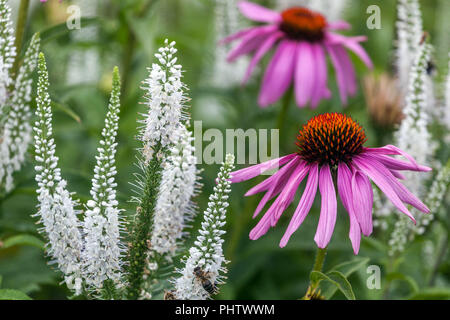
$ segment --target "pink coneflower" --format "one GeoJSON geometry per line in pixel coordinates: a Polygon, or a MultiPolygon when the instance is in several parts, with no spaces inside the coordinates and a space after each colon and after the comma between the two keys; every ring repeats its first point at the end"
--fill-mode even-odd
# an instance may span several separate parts
{"type": "Polygon", "coordinates": [[[355,53],[368,67],[372,68],[372,63],[368,55],[359,43],[366,40],[365,36],[347,37],[331,32],[337,30],[349,29],[350,25],[344,20],[329,24],[323,15],[302,7],[293,7],[279,13],[247,1],[241,1],[238,5],[242,14],[253,21],[262,22],[268,24],[243,30],[224,39],[222,43],[228,43],[235,40],[240,39],[240,43],[230,52],[227,59],[231,62],[240,56],[246,54],[253,55],[242,83],[246,83],[255,67],[261,59],[271,48],[276,47],[276,51],[267,68],[264,75],[258,101],[260,107],[265,107],[275,102],[283,95],[293,82],[297,105],[302,108],[310,102],[311,107],[316,107],[323,98],[328,99],[332,96],[327,85],[327,69],[326,54],[328,54],[335,69],[341,100],[346,105],[348,95],[355,95],[357,88],[355,71],[346,49],[355,53]]]}
{"type": "Polygon", "coordinates": [[[372,216],[373,194],[371,179],[400,211],[415,221],[405,204],[409,204],[426,214],[430,210],[397,180],[405,177],[399,172],[403,170],[420,171],[428,171],[432,169],[417,164],[413,158],[395,146],[389,145],[379,148],[367,148],[363,146],[366,140],[365,132],[360,125],[347,116],[339,113],[325,113],[312,118],[301,129],[297,138],[298,152],[289,155],[240,170],[231,173],[231,181],[235,183],[251,179],[268,170],[282,166],[276,173],[248,191],[246,197],[261,192],[266,192],[258,206],[253,217],[258,215],[270,199],[277,197],[256,226],[250,233],[250,239],[255,240],[265,234],[269,228],[275,226],[285,209],[293,202],[295,194],[302,181],[308,176],[304,192],[285,233],[280,243],[280,247],[284,247],[293,233],[298,229],[306,217],[313,203],[318,187],[321,194],[321,211],[317,230],[314,239],[319,248],[325,248],[331,239],[336,221],[337,205],[334,178],[337,183],[338,193],[344,206],[349,213],[350,223],[349,235],[355,254],[359,251],[361,233],[368,237],[372,232],[372,216]],[[408,161],[395,159],[387,155],[403,155],[408,161]]]}

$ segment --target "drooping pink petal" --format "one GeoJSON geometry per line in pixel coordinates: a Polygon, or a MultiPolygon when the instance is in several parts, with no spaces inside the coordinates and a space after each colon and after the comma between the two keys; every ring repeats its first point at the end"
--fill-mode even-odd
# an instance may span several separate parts
{"type": "Polygon", "coordinates": [[[415,219],[409,211],[405,206],[393,188],[390,181],[386,177],[391,173],[385,167],[367,157],[360,155],[353,158],[353,162],[357,165],[359,169],[369,177],[383,192],[388,198],[401,212],[405,214],[415,223],[415,219]]]}
{"type": "Polygon", "coordinates": [[[341,162],[338,166],[338,176],[337,180],[338,188],[338,192],[342,202],[349,215],[350,224],[349,237],[351,241],[354,253],[354,254],[358,254],[360,246],[361,234],[361,230],[352,205],[353,201],[352,184],[352,173],[346,164],[341,162]]]}
{"type": "Polygon", "coordinates": [[[366,175],[362,174],[356,169],[353,174],[352,181],[352,206],[354,210],[355,214],[360,226],[362,232],[365,236],[369,236],[373,230],[372,218],[373,202],[373,193],[372,186],[369,180],[366,175]]]}
{"type": "Polygon", "coordinates": [[[351,29],[351,25],[348,22],[341,20],[337,21],[331,23],[328,23],[327,28],[330,30],[347,30],[351,29]]]}
{"type": "Polygon", "coordinates": [[[395,159],[388,156],[381,155],[373,153],[371,153],[371,156],[375,158],[384,165],[388,168],[392,170],[402,170],[417,171],[428,172],[432,170],[431,168],[424,166],[416,164],[412,164],[412,163],[401,160],[395,159]]]}
{"type": "Polygon", "coordinates": [[[339,91],[342,103],[345,105],[347,104],[347,92],[348,90],[347,85],[346,74],[345,76],[346,71],[340,60],[337,52],[336,51],[336,46],[332,45],[325,45],[330,57],[336,73],[336,78],[339,91]]]}
{"type": "Polygon", "coordinates": [[[328,244],[332,236],[336,220],[337,206],[335,190],[331,173],[329,166],[326,164],[321,167],[319,175],[319,188],[321,195],[321,209],[319,221],[316,233],[314,239],[319,248],[325,248],[328,244]]]}
{"type": "Polygon", "coordinates": [[[315,73],[315,63],[312,46],[308,42],[302,41],[297,44],[296,58],[295,79],[294,83],[296,102],[299,107],[304,107],[308,102],[311,98],[315,84],[316,78],[315,73]]]}
{"type": "MultiPolygon", "coordinates": [[[[393,145],[386,145],[386,146],[378,148],[364,148],[364,152],[367,152],[371,154],[388,155],[401,155],[407,159],[408,160],[409,160],[412,165],[415,166],[417,171],[431,171],[432,169],[428,167],[419,165],[412,156],[405,152],[399,148],[393,145]]],[[[407,170],[411,170],[413,169],[409,169],[407,170]]]]}
{"type": "Polygon", "coordinates": [[[356,94],[357,88],[356,75],[355,70],[349,56],[345,50],[342,46],[336,46],[336,51],[338,55],[339,60],[341,61],[341,65],[342,65],[346,72],[345,71],[346,86],[349,94],[352,96],[356,94]]]}
{"type": "Polygon", "coordinates": [[[239,39],[243,37],[249,33],[256,29],[260,29],[266,26],[259,26],[257,27],[250,27],[239,31],[231,35],[230,35],[223,39],[218,42],[219,45],[223,45],[231,42],[235,40],[239,39]]]}
{"type": "Polygon", "coordinates": [[[367,67],[371,69],[373,68],[373,64],[370,58],[364,48],[358,43],[367,40],[366,36],[348,37],[338,34],[328,32],[326,35],[326,42],[331,45],[342,45],[348,49],[353,52],[365,63],[367,67]]]}
{"type": "Polygon", "coordinates": [[[309,212],[314,201],[317,189],[318,183],[318,164],[314,164],[309,167],[309,174],[305,189],[298,205],[295,211],[287,229],[285,233],[280,242],[280,247],[285,247],[293,233],[298,229],[306,217],[309,212]]]}
{"type": "Polygon", "coordinates": [[[277,209],[272,219],[272,226],[275,226],[284,211],[292,202],[294,198],[296,192],[300,184],[306,176],[309,170],[309,166],[307,166],[305,162],[301,162],[296,169],[287,183],[284,187],[284,190],[289,190],[289,192],[282,192],[276,200],[276,205],[277,209]]]}
{"type": "Polygon", "coordinates": [[[323,49],[321,44],[312,44],[313,51],[315,64],[315,74],[316,78],[315,85],[312,92],[311,105],[312,108],[316,108],[322,98],[330,98],[330,92],[327,86],[327,76],[328,76],[326,60],[325,53],[323,49]]]}
{"type": "Polygon", "coordinates": [[[279,170],[271,176],[255,186],[246,192],[245,196],[250,196],[270,189],[270,187],[277,184],[280,179],[284,176],[288,175],[289,176],[291,175],[293,170],[301,159],[300,157],[296,157],[291,161],[289,162],[279,170]]]}
{"type": "Polygon", "coordinates": [[[402,180],[404,180],[407,178],[404,175],[397,171],[389,168],[389,167],[386,166],[392,174],[395,177],[402,180]]]}
{"type": "Polygon", "coordinates": [[[275,33],[277,33],[277,26],[262,26],[264,27],[257,28],[245,35],[237,46],[231,50],[227,57],[227,62],[233,62],[237,58],[258,49],[265,41],[269,37],[275,33]]]}
{"type": "Polygon", "coordinates": [[[266,38],[264,42],[262,44],[257,50],[252,58],[248,67],[242,83],[244,84],[247,82],[251,75],[254,69],[261,59],[273,46],[283,35],[283,33],[281,32],[275,32],[266,38]]]}
{"type": "Polygon", "coordinates": [[[257,4],[251,2],[245,1],[240,1],[238,4],[239,9],[244,16],[251,20],[259,22],[276,23],[281,21],[281,15],[277,12],[266,8],[257,4]]]}
{"type": "MultiPolygon", "coordinates": [[[[419,210],[425,213],[429,213],[428,207],[424,204],[415,196],[402,184],[396,180],[395,176],[392,175],[391,171],[387,170],[386,179],[388,179],[391,185],[398,196],[402,201],[409,204],[413,206],[419,210]]],[[[370,155],[365,155],[366,158],[371,160],[373,164],[374,163],[378,163],[378,166],[383,167],[383,164],[377,161],[377,159],[370,155]]]]}
{"type": "Polygon", "coordinates": [[[268,170],[270,170],[282,165],[288,162],[299,155],[295,154],[297,153],[293,153],[283,157],[275,159],[270,160],[263,163],[232,172],[230,173],[231,177],[230,180],[232,183],[236,183],[248,180],[253,178],[259,175],[268,170]]]}
{"type": "Polygon", "coordinates": [[[300,182],[297,185],[296,180],[301,179],[304,175],[305,167],[305,163],[301,162],[296,168],[283,190],[264,215],[255,227],[251,230],[250,235],[250,240],[256,240],[267,232],[270,227],[276,224],[276,216],[281,216],[281,214],[290,204],[293,200],[296,191],[300,182]]]}
{"type": "Polygon", "coordinates": [[[296,41],[288,40],[286,39],[281,41],[276,52],[272,58],[265,72],[258,100],[258,102],[261,107],[265,107],[275,102],[284,94],[291,84],[295,68],[296,41]]]}

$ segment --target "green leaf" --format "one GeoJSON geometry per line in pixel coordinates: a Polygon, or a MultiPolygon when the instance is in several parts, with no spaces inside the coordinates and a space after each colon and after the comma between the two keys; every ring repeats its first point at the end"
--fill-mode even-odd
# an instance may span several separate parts
{"type": "Polygon", "coordinates": [[[81,119],[79,115],[74,112],[71,108],[60,103],[53,101],[52,102],[52,108],[62,111],[62,112],[67,114],[68,116],[72,118],[79,123],[81,123],[81,119]]]}
{"type": "Polygon", "coordinates": [[[413,295],[419,292],[419,287],[415,280],[411,277],[403,274],[399,272],[395,272],[393,273],[389,273],[386,277],[387,281],[398,280],[406,282],[410,287],[413,295]]]}
{"type": "MultiPolygon", "coordinates": [[[[319,283],[323,280],[333,285],[335,288],[340,290],[348,300],[356,300],[355,296],[352,289],[351,285],[345,276],[341,272],[337,271],[332,271],[326,274],[316,271],[312,271],[310,277],[311,281],[314,282],[319,283]]],[[[325,294],[325,298],[328,299],[332,297],[325,294]]]]}
{"type": "Polygon", "coordinates": [[[18,290],[10,289],[0,289],[0,300],[32,300],[29,296],[22,292],[18,290]]]}
{"type": "Polygon", "coordinates": [[[408,299],[410,300],[449,300],[450,298],[450,288],[427,288],[413,295],[408,299]]]}
{"type": "Polygon", "coordinates": [[[3,246],[0,248],[8,248],[17,245],[26,245],[33,246],[39,248],[43,250],[45,246],[44,242],[34,236],[25,234],[23,234],[19,235],[13,236],[7,239],[3,242],[3,246]]]}
{"type": "Polygon", "coordinates": [[[4,277],[0,275],[0,289],[1,287],[3,278],[4,277]]]}
{"type": "MultiPolygon", "coordinates": [[[[333,267],[327,274],[328,274],[334,271],[341,273],[346,279],[352,274],[365,266],[371,260],[366,257],[355,257],[353,260],[339,264],[333,267]]],[[[337,291],[337,287],[329,284],[325,284],[322,289],[322,293],[328,299],[332,297],[337,291]]]]}
{"type": "MultiPolygon", "coordinates": [[[[66,22],[59,24],[48,28],[40,32],[41,36],[41,40],[42,44],[44,44],[53,40],[56,38],[63,36],[71,32],[73,30],[70,30],[67,26],[66,22]]],[[[80,20],[81,27],[83,28],[87,26],[96,24],[100,21],[98,17],[82,17],[80,20]]]]}

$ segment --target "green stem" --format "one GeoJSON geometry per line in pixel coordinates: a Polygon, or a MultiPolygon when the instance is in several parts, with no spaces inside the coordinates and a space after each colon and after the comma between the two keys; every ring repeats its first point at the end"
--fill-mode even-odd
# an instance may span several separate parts
{"type": "MultiPolygon", "coordinates": [[[[327,248],[318,248],[315,261],[312,269],[311,272],[316,271],[321,272],[323,268],[324,263],[327,251],[327,248]]],[[[319,281],[315,281],[313,282],[311,281],[309,286],[305,295],[302,299],[305,300],[311,300],[311,296],[315,295],[320,293],[316,291],[318,290],[319,281]]]]}
{"type": "Polygon", "coordinates": [[[12,74],[15,79],[17,71],[18,70],[20,53],[22,49],[23,38],[25,30],[27,19],[29,4],[30,0],[21,0],[18,14],[18,18],[16,27],[15,40],[15,46],[17,54],[12,68],[12,74]]]}
{"type": "Polygon", "coordinates": [[[128,259],[128,281],[129,285],[128,292],[129,299],[137,299],[141,293],[143,282],[143,277],[145,269],[148,247],[148,243],[150,236],[154,210],[156,205],[161,179],[161,170],[162,158],[158,156],[162,146],[158,145],[154,151],[154,155],[146,167],[145,172],[145,184],[142,197],[130,232],[130,245],[128,259]]]}
{"type": "Polygon", "coordinates": [[[283,127],[284,127],[286,116],[287,116],[291,98],[292,97],[293,89],[291,88],[285,95],[282,101],[282,106],[280,111],[278,115],[276,128],[280,130],[280,138],[282,137],[281,132],[283,127]]]}

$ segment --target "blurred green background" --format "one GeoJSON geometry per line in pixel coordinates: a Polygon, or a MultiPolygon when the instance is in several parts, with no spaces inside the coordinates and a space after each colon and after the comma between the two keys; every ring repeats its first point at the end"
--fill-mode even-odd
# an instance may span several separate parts
{"type": "MultiPolygon", "coordinates": [[[[192,120],[203,120],[203,130],[214,127],[224,132],[226,128],[274,128],[281,102],[262,110],[256,104],[262,68],[255,73],[246,88],[234,83],[226,88],[211,85],[216,37],[214,33],[214,0],[100,0],[96,17],[80,21],[82,28],[94,28],[99,35],[93,39],[76,38],[66,26],[67,7],[72,2],[51,0],[44,5],[32,0],[25,37],[27,42],[34,32],[40,31],[42,36],[42,51],[46,54],[51,84],[50,91],[54,106],[54,135],[63,175],[71,189],[82,202],[88,198],[96,148],[105,116],[113,66],[118,65],[122,74],[123,90],[117,160],[118,174],[118,195],[121,205],[129,214],[135,210],[129,202],[137,144],[136,139],[138,112],[145,112],[141,83],[147,76],[147,69],[154,61],[153,54],[166,38],[177,41],[178,57],[184,71],[184,81],[189,89],[192,120]],[[97,80],[93,82],[69,84],[70,62],[74,56],[87,51],[98,52],[97,80]]],[[[250,241],[247,234],[255,224],[251,216],[260,196],[244,198],[244,194],[255,182],[233,185],[225,242],[225,256],[230,262],[227,283],[221,288],[220,299],[295,299],[303,296],[307,287],[316,249],[313,239],[318,220],[320,201],[316,201],[310,214],[284,249],[277,247],[294,210],[291,205],[278,224],[258,241],[250,241]]],[[[368,239],[363,239],[358,259],[368,258],[368,265],[380,265],[382,274],[382,289],[370,291],[366,285],[368,275],[364,266],[349,277],[358,299],[407,298],[419,293],[428,297],[449,297],[450,265],[447,253],[437,250],[442,245],[448,246],[448,223],[438,220],[425,234],[409,244],[405,253],[396,260],[395,273],[388,276],[393,264],[387,257],[389,230],[385,232],[378,230],[368,239]],[[432,240],[437,248],[433,259],[442,259],[437,264],[424,258],[423,249],[426,240],[432,240]]],[[[20,289],[36,299],[65,299],[69,293],[58,284],[61,279],[52,266],[48,266],[39,242],[23,246],[14,245],[0,248],[0,274],[3,288],[20,289]]],[[[364,45],[375,64],[375,73],[391,72],[394,56],[396,0],[362,0],[353,2],[345,9],[344,19],[352,23],[353,29],[344,33],[351,35],[368,35],[368,40],[364,45]],[[372,4],[380,5],[382,30],[370,30],[366,27],[367,7],[372,4]]],[[[296,132],[311,116],[328,111],[344,111],[362,124],[368,137],[367,147],[393,143],[392,130],[377,127],[369,117],[362,89],[343,110],[334,84],[330,79],[333,99],[322,102],[316,110],[299,109],[292,102],[280,144],[280,155],[294,152],[296,132]]],[[[16,189],[0,201],[0,240],[4,241],[12,236],[24,234],[38,236],[35,214],[37,206],[32,155],[25,168],[16,175],[16,189]]],[[[444,0],[425,0],[421,2],[425,30],[431,34],[431,41],[436,47],[434,58],[437,66],[437,81],[447,73],[447,54],[450,42],[448,31],[443,26],[450,14],[444,0]]],[[[337,264],[354,259],[348,235],[348,216],[339,203],[338,219],[325,264],[325,271],[337,264]]],[[[203,190],[196,200],[200,209],[205,209],[219,165],[201,165],[203,190]]],[[[369,72],[357,58],[352,56],[360,79],[369,72]]],[[[448,158],[448,148],[441,140],[442,146],[437,152],[441,162],[448,158]]],[[[93,75],[83,70],[79,77],[88,79],[93,75]]],[[[258,1],[269,6],[275,1],[258,1]]],[[[435,125],[436,136],[442,129],[435,125]]],[[[342,295],[336,293],[335,298],[342,299],[342,295]]],[[[198,214],[195,224],[201,219],[198,214]]]]}

